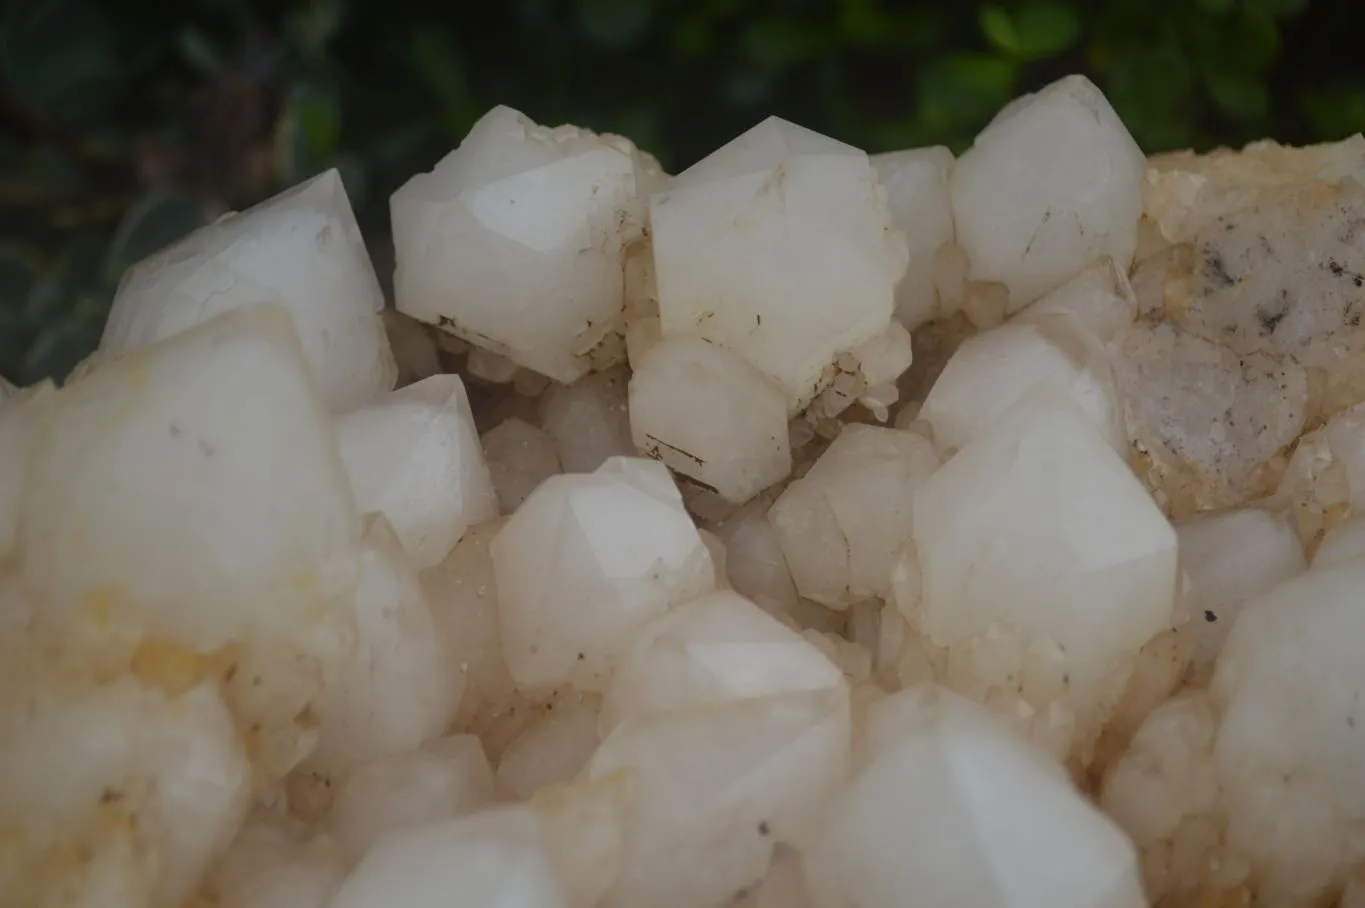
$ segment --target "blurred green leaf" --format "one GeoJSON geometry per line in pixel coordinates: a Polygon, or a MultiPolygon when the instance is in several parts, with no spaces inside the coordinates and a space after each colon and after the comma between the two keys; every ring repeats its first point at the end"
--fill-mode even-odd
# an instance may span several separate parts
{"type": "Polygon", "coordinates": [[[1252,75],[1228,72],[1206,73],[1205,84],[1210,96],[1221,112],[1233,119],[1247,121],[1259,120],[1266,115],[1269,105],[1269,96],[1265,85],[1252,75]]]}
{"type": "Polygon", "coordinates": [[[192,198],[181,193],[165,190],[155,190],[140,198],[123,218],[114,232],[106,253],[103,269],[104,279],[111,284],[116,284],[127,268],[184,236],[203,223],[202,207],[192,198]]]}
{"type": "Polygon", "coordinates": [[[116,55],[112,27],[103,9],[89,0],[8,0],[0,14],[0,82],[18,101],[64,125],[75,128],[102,123],[112,114],[112,101],[121,89],[125,72],[116,55]]]}
{"type": "Polygon", "coordinates": [[[920,75],[920,113],[932,141],[946,141],[951,138],[964,137],[990,119],[1014,94],[1019,70],[1011,61],[985,54],[964,53],[936,60],[925,66],[920,75]]]}
{"type": "Polygon", "coordinates": [[[411,36],[408,57],[410,64],[440,104],[444,115],[448,132],[455,138],[459,138],[480,113],[473,101],[469,85],[459,51],[448,35],[437,26],[429,24],[417,28],[411,36]]]}
{"type": "Polygon", "coordinates": [[[602,47],[617,49],[628,47],[643,37],[649,30],[654,12],[654,0],[577,0],[578,21],[585,35],[592,41],[602,47]]]}
{"type": "Polygon", "coordinates": [[[758,67],[770,70],[779,70],[815,59],[829,49],[832,38],[829,32],[817,25],[788,18],[767,18],[753,23],[744,34],[744,46],[747,58],[758,67]]]}
{"type": "Polygon", "coordinates": [[[1146,149],[1170,148],[1188,144],[1192,136],[1186,111],[1191,103],[1195,85],[1192,67],[1176,46],[1167,41],[1155,45],[1124,48],[1114,65],[1104,87],[1111,102],[1139,143],[1146,149]]]}
{"type": "Polygon", "coordinates": [[[223,68],[222,55],[211,38],[200,28],[190,25],[180,30],[177,36],[177,47],[180,57],[193,69],[204,77],[211,77],[220,73],[223,68]]]}
{"type": "Polygon", "coordinates": [[[1017,44],[1014,54],[1024,60],[1039,60],[1059,54],[1072,48],[1081,36],[1081,23],[1075,8],[1062,3],[1040,0],[1024,6],[1014,18],[1014,22],[1017,44]]]}
{"type": "Polygon", "coordinates": [[[1224,15],[1233,9],[1236,0],[1197,0],[1196,6],[1200,10],[1206,13],[1216,16],[1224,15]]]}
{"type": "Polygon", "coordinates": [[[1019,47],[1019,38],[1010,14],[1002,7],[992,4],[986,4],[979,9],[979,23],[984,36],[999,50],[1010,55],[1017,55],[1019,47]]]}
{"type": "Polygon", "coordinates": [[[1246,0],[1247,5],[1255,11],[1277,19],[1289,19],[1300,15],[1306,11],[1309,6],[1309,0],[1246,0]]]}
{"type": "Polygon", "coordinates": [[[1325,139],[1339,139],[1365,130],[1365,85],[1356,84],[1316,88],[1308,92],[1303,99],[1303,108],[1318,134],[1325,139]]]}

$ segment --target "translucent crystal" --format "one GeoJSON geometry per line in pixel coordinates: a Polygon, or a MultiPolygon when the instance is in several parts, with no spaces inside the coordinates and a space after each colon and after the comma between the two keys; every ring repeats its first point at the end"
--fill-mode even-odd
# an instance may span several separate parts
{"type": "Polygon", "coordinates": [[[337,170],[329,170],[243,212],[221,218],[131,267],[122,278],[99,346],[104,355],[117,355],[149,345],[230,310],[272,301],[284,305],[292,318],[312,372],[330,409],[341,412],[367,403],[393,387],[398,373],[379,314],[385,302],[337,170]]]}
{"type": "Polygon", "coordinates": [[[1126,455],[1128,444],[1122,409],[1107,355],[1100,341],[1068,316],[1062,315],[1027,323],[1003,325],[966,340],[951,358],[924,401],[919,417],[932,427],[934,441],[941,453],[949,455],[997,423],[1019,400],[1044,387],[1069,396],[1094,423],[1114,449],[1126,455]]]}
{"type": "Polygon", "coordinates": [[[539,821],[530,807],[512,806],[483,811],[458,818],[398,832],[381,840],[351,873],[331,903],[330,908],[387,908],[397,903],[409,908],[569,908],[568,898],[546,848],[539,821]]]}
{"type": "Polygon", "coordinates": [[[632,456],[637,453],[633,443],[629,418],[628,391],[629,373],[624,369],[613,369],[581,379],[572,385],[552,387],[544,396],[541,409],[541,426],[554,438],[563,470],[570,473],[593,472],[607,459],[614,456],[632,456]]]}
{"type": "Polygon", "coordinates": [[[361,513],[384,513],[414,565],[421,569],[442,561],[468,527],[498,515],[498,501],[475,427],[464,387],[458,376],[440,374],[393,392],[376,404],[348,414],[338,422],[337,433],[340,449],[361,513]]]}
{"type": "Polygon", "coordinates": [[[869,707],[868,723],[874,738],[870,759],[835,800],[817,843],[806,853],[805,870],[816,907],[900,908],[912,892],[915,902],[930,905],[1016,906],[1074,906],[1078,908],[1136,908],[1146,905],[1137,871],[1137,854],[1120,830],[1073,789],[1062,769],[971,702],[929,685],[911,688],[869,707]]]}
{"type": "Polygon", "coordinates": [[[503,512],[511,514],[542,481],[560,472],[559,455],[553,438],[546,432],[522,420],[513,417],[503,421],[483,435],[481,440],[493,484],[503,512]]]}
{"type": "Polygon", "coordinates": [[[1073,278],[1028,306],[1015,317],[1014,322],[1042,323],[1052,316],[1070,316],[1080,327],[1106,344],[1132,325],[1136,316],[1136,300],[1125,269],[1118,267],[1112,259],[1104,258],[1093,263],[1073,278]]]}
{"type": "Polygon", "coordinates": [[[600,723],[607,732],[626,718],[729,700],[838,688],[843,684],[841,672],[818,648],[738,594],[722,591],[677,608],[645,627],[620,662],[604,701],[600,723]]]}
{"type": "Polygon", "coordinates": [[[786,477],[791,469],[786,404],[782,392],[734,352],[696,338],[676,336],[654,346],[639,362],[629,384],[630,422],[636,448],[673,469],[713,489],[729,502],[741,503],[786,477]]]}
{"type": "Polygon", "coordinates": [[[1095,259],[1106,255],[1124,269],[1131,263],[1136,247],[1146,158],[1098,88],[1082,76],[1067,76],[1035,94],[1022,96],[1003,108],[956,163],[950,180],[956,239],[970,258],[972,279],[1001,282],[1009,289],[1009,311],[1016,311],[1069,279],[1095,259]]]}
{"type": "Polygon", "coordinates": [[[893,289],[906,270],[906,242],[891,225],[884,193],[864,152],[777,118],[771,117],[674,178],[667,190],[651,198],[650,215],[663,337],[696,335],[734,350],[782,387],[792,412],[803,408],[820,388],[826,372],[837,356],[882,332],[893,312],[893,289]]]}
{"type": "Polygon", "coordinates": [[[804,477],[791,483],[769,512],[768,519],[776,533],[800,595],[831,607],[844,608],[867,597],[888,595],[895,551],[911,536],[911,507],[917,489],[940,464],[931,443],[921,436],[894,429],[855,424],[847,426],[804,477]]]}
{"type": "Polygon", "coordinates": [[[626,140],[565,126],[553,129],[537,125],[515,110],[499,105],[478,121],[459,147],[442,159],[433,171],[415,176],[392,196],[391,208],[396,255],[395,292],[397,309],[562,382],[572,382],[592,369],[613,364],[592,358],[594,349],[623,333],[622,248],[642,234],[645,222],[644,196],[662,180],[659,171],[626,140]]]}
{"type": "Polygon", "coordinates": [[[350,865],[359,861],[375,844],[393,832],[455,817],[495,800],[494,777],[478,737],[471,735],[456,735],[427,742],[415,750],[377,758],[357,766],[346,777],[327,816],[327,824],[350,865]]]}
{"type": "Polygon", "coordinates": [[[887,206],[894,225],[905,237],[909,254],[909,264],[895,291],[896,317],[910,331],[928,321],[948,314],[941,305],[934,277],[935,259],[940,249],[953,240],[954,228],[948,181],[954,161],[953,153],[943,145],[874,155],[870,160],[887,195],[887,206]]]}
{"type": "Polygon", "coordinates": [[[769,505],[761,499],[734,514],[717,528],[717,534],[726,546],[727,577],[733,589],[770,613],[781,617],[799,607],[799,597],[777,534],[765,516],[769,505]]]}
{"type": "Polygon", "coordinates": [[[917,489],[913,502],[914,541],[923,594],[906,617],[945,655],[938,675],[949,688],[991,701],[1062,755],[1069,752],[1082,763],[1127,682],[1142,646],[1175,623],[1177,565],[1176,534],[1124,462],[1066,397],[1045,396],[1026,399],[997,424],[971,442],[917,489]]]}
{"type": "Polygon", "coordinates": [[[346,862],[337,843],[325,834],[310,836],[296,824],[259,810],[242,828],[231,848],[206,881],[205,893],[211,897],[216,908],[326,908],[345,876],[346,862]]]}
{"type": "Polygon", "coordinates": [[[599,711],[596,703],[570,700],[547,711],[530,724],[504,750],[498,763],[496,779],[500,790],[513,797],[528,798],[541,789],[570,782],[577,776],[600,743],[599,726],[599,711]]]}
{"type": "Polygon", "coordinates": [[[764,876],[776,842],[800,844],[810,840],[825,805],[845,775],[850,732],[847,690],[840,689],[724,702],[630,718],[614,728],[585,770],[589,778],[599,779],[621,770],[632,770],[637,782],[629,810],[629,835],[622,878],[603,904],[612,908],[640,905],[662,908],[720,905],[764,876]]]}
{"type": "Polygon", "coordinates": [[[613,457],[593,474],[565,474],[546,480],[508,521],[491,544],[504,653],[513,678],[524,689],[548,689],[570,682],[586,689],[600,689],[632,633],[671,607],[709,592],[715,582],[709,553],[686,512],[667,467],[646,459],[613,457]]]}

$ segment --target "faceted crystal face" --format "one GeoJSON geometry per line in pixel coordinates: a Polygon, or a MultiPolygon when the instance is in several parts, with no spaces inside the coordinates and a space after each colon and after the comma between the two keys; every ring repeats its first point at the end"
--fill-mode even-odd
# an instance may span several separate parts
{"type": "Polygon", "coordinates": [[[1136,315],[1136,300],[1125,269],[1118,267],[1111,259],[1100,259],[1067,282],[1027,307],[1015,317],[1014,322],[1041,323],[1056,316],[1068,316],[1081,328],[1106,345],[1134,323],[1136,315]]]}
{"type": "Polygon", "coordinates": [[[1087,419],[1064,398],[1043,396],[1026,400],[991,429],[964,447],[917,490],[913,503],[914,541],[923,588],[914,622],[934,645],[947,649],[949,687],[983,696],[996,684],[1016,689],[1027,705],[1021,716],[1040,710],[1038,721],[1047,726],[1049,709],[1071,714],[1077,743],[1095,739],[1143,644],[1172,625],[1177,573],[1175,533],[1135,477],[1087,419]]]}
{"type": "Polygon", "coordinates": [[[792,468],[785,400],[781,391],[735,353],[697,338],[677,337],[659,343],[643,356],[629,384],[631,428],[636,448],[673,469],[709,487],[732,503],[743,503],[767,487],[785,478],[792,468]]]}
{"type": "Polygon", "coordinates": [[[946,147],[939,146],[872,155],[870,160],[887,195],[887,205],[894,225],[906,238],[909,264],[895,291],[896,317],[906,328],[911,330],[932,319],[950,314],[942,310],[934,278],[935,259],[940,249],[953,240],[954,228],[948,181],[954,161],[953,153],[946,147]]]}
{"type": "Polygon", "coordinates": [[[268,302],[283,303],[291,315],[312,372],[330,408],[339,413],[367,403],[394,387],[397,371],[379,313],[384,305],[383,296],[337,170],[330,170],[244,212],[227,216],[197,231],[129,269],[119,287],[100,346],[101,352],[115,355],[146,346],[233,309],[268,302]]]}
{"type": "Polygon", "coordinates": [[[417,175],[395,193],[391,201],[397,262],[395,293],[399,310],[564,383],[572,382],[594,367],[593,351],[606,340],[624,333],[621,249],[641,234],[644,223],[643,195],[660,179],[626,141],[571,128],[546,129],[507,107],[497,107],[478,122],[465,140],[429,173],[417,175]]]}
{"type": "Polygon", "coordinates": [[[686,511],[667,468],[651,460],[612,457],[593,474],[563,474],[542,484],[504,526],[490,545],[496,580],[503,649],[513,678],[521,687],[549,689],[568,682],[589,689],[600,689],[631,635],[673,605],[699,597],[714,587],[714,570],[708,551],[686,511]]]}
{"type": "Polygon", "coordinates": [[[834,608],[843,608],[873,596],[885,597],[889,592],[895,552],[911,537],[911,509],[916,491],[940,464],[931,443],[922,436],[899,430],[862,425],[848,425],[804,477],[790,484],[769,512],[768,520],[775,531],[798,591],[805,597],[834,608]]]}
{"type": "Polygon", "coordinates": [[[1133,259],[1141,210],[1145,157],[1099,90],[1082,76],[1069,76],[1032,95],[1022,96],[1003,109],[956,164],[950,181],[957,242],[970,257],[972,279],[1002,283],[1009,289],[1009,311],[1016,311],[1065,281],[1098,257],[1108,256],[1125,269],[1133,259]]]}
{"type": "Polygon", "coordinates": [[[457,375],[438,375],[391,393],[376,404],[344,416],[337,425],[339,446],[361,513],[383,512],[413,564],[420,569],[440,563],[470,526],[498,516],[497,497],[473,421],[465,391],[457,375]]]}
{"type": "Polygon", "coordinates": [[[763,877],[776,842],[807,843],[828,800],[845,776],[849,743],[848,690],[840,689],[727,701],[631,718],[615,727],[585,769],[588,778],[599,779],[621,770],[633,771],[635,779],[623,873],[604,905],[614,908],[642,905],[670,908],[726,904],[735,894],[763,877]]]}
{"type": "Polygon", "coordinates": [[[511,513],[547,478],[560,472],[560,461],[553,437],[541,429],[514,417],[506,420],[483,435],[481,441],[493,484],[504,513],[511,513]]]}
{"type": "Polygon", "coordinates": [[[893,228],[873,170],[864,152],[772,117],[675,178],[669,188],[651,199],[650,210],[662,336],[696,336],[736,351],[781,387],[793,412],[814,396],[835,357],[882,332],[892,314],[894,287],[906,269],[905,240],[893,228]]]}
{"type": "Polygon", "coordinates": [[[677,608],[652,623],[639,635],[618,666],[603,705],[602,726],[609,730],[625,718],[716,702],[840,687],[844,675],[817,647],[738,594],[722,591],[677,608]]]}
{"type": "Polygon", "coordinates": [[[941,453],[947,454],[960,448],[998,422],[1020,399],[1045,387],[1067,395],[1090,418],[1117,452],[1126,453],[1128,446],[1120,402],[1107,355],[1099,341],[1068,316],[1060,315],[1028,323],[1003,325],[966,340],[954,354],[928,394],[919,415],[932,427],[934,440],[941,453]]]}
{"type": "Polygon", "coordinates": [[[1060,768],[973,703],[932,686],[909,688],[870,707],[869,725],[880,726],[880,738],[868,761],[834,802],[827,823],[815,847],[806,853],[805,870],[817,907],[832,908],[854,904],[866,908],[899,908],[911,892],[925,904],[991,906],[1073,906],[1077,908],[1137,908],[1146,904],[1138,878],[1136,853],[1119,829],[1073,789],[1060,768]]]}
{"type": "Polygon", "coordinates": [[[415,908],[570,908],[567,895],[551,860],[535,813],[529,808],[521,805],[488,810],[452,820],[425,825],[387,837],[371,850],[346,880],[329,908],[388,908],[396,903],[415,908]]]}
{"type": "Polygon", "coordinates": [[[634,456],[637,452],[632,441],[628,400],[629,373],[622,367],[587,376],[571,385],[556,385],[547,390],[541,402],[541,426],[554,439],[562,469],[569,473],[595,472],[608,458],[615,456],[634,456]]]}

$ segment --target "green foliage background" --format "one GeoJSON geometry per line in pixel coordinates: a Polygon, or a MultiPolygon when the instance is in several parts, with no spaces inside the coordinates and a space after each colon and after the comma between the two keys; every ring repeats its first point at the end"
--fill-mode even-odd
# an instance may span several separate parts
{"type": "Polygon", "coordinates": [[[96,344],[110,298],[124,268],[195,226],[333,165],[341,169],[382,275],[392,262],[386,239],[387,195],[413,173],[428,168],[493,104],[508,103],[541,122],[569,122],[624,134],[656,153],[670,170],[679,170],[772,112],[873,151],[940,142],[960,151],[1003,103],[1068,72],[1085,72],[1098,82],[1146,150],[1237,144],[1266,135],[1296,143],[1338,138],[1365,129],[1365,66],[1358,57],[1359,0],[698,0],[494,0],[478,4],[361,0],[180,0],[5,0],[0,15],[0,373],[21,384],[63,375],[96,344]]]}

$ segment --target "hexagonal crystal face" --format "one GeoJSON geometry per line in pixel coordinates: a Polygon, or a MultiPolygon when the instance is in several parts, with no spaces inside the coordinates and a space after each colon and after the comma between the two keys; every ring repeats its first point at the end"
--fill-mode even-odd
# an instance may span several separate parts
{"type": "Polygon", "coordinates": [[[645,221],[643,196],[662,179],[658,169],[627,142],[570,127],[542,128],[511,108],[497,107],[478,122],[462,144],[427,173],[416,176],[394,194],[391,203],[397,261],[395,293],[399,311],[441,327],[480,347],[562,382],[572,382],[593,368],[604,368],[623,356],[622,247],[642,234],[645,221]],[[610,344],[613,356],[593,356],[601,345],[610,344]]]}
{"type": "Polygon", "coordinates": [[[700,336],[737,352],[782,387],[791,410],[801,409],[818,391],[838,354],[869,340],[884,329],[892,313],[894,288],[907,267],[905,241],[892,226],[875,172],[864,152],[779,119],[771,117],[675,178],[667,190],[651,198],[650,211],[662,336],[700,336]]]}

